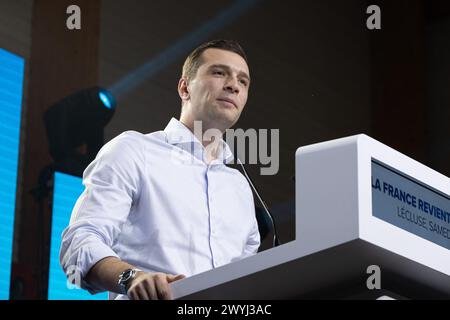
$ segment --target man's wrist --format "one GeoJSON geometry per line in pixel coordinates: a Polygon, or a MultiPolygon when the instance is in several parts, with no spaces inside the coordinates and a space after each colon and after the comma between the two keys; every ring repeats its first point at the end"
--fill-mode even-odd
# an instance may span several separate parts
{"type": "Polygon", "coordinates": [[[143,273],[145,272],[139,269],[133,269],[136,271],[134,277],[128,281],[128,282],[125,287],[126,291],[126,295],[128,292],[128,291],[132,285],[135,279],[139,277],[138,276],[142,273],[143,273]]]}
{"type": "Polygon", "coordinates": [[[132,282],[136,277],[139,271],[141,271],[141,270],[134,268],[132,269],[131,268],[124,270],[119,276],[118,282],[118,286],[121,294],[122,294],[126,295],[129,288],[132,282]]]}

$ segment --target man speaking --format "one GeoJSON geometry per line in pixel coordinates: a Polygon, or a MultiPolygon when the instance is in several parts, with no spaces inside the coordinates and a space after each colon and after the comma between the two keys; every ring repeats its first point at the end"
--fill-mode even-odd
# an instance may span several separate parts
{"type": "Polygon", "coordinates": [[[83,175],[84,190],[73,209],[70,224],[63,232],[60,261],[65,272],[70,276],[71,270],[79,272],[82,287],[93,293],[109,290],[111,299],[128,297],[136,300],[159,299],[172,299],[169,283],[243,258],[256,253],[260,244],[260,239],[251,189],[245,177],[238,171],[225,165],[235,159],[229,147],[220,136],[213,139],[204,133],[211,129],[223,133],[237,122],[246,103],[250,84],[250,76],[246,56],[239,44],[228,40],[215,40],[199,46],[186,59],[178,86],[182,107],[180,121],[172,118],[164,130],[146,134],[130,131],[125,132],[109,142],[101,149],[96,158],[86,169],[83,175]]]}

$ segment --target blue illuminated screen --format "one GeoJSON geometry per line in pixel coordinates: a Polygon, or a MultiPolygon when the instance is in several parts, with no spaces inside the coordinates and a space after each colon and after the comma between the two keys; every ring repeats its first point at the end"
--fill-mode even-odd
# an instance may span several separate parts
{"type": "Polygon", "coordinates": [[[13,240],[14,218],[16,195],[16,185],[18,165],[21,111],[24,68],[24,59],[0,48],[0,155],[0,300],[5,300],[9,299],[9,294],[13,240]]]}
{"type": "Polygon", "coordinates": [[[54,178],[53,205],[51,237],[50,260],[48,296],[49,300],[108,300],[108,293],[100,293],[92,296],[89,292],[72,286],[68,286],[67,278],[62,269],[59,262],[59,254],[61,243],[61,236],[63,231],[69,224],[72,210],[78,198],[84,190],[81,178],[57,172],[56,171],[54,178]]]}

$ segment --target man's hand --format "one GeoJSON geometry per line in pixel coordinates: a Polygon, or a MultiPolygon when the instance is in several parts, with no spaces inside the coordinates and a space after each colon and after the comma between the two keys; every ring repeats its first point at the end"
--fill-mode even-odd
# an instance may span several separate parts
{"type": "MultiPolygon", "coordinates": [[[[185,275],[174,275],[162,273],[147,273],[142,271],[138,271],[135,277],[127,285],[127,294],[130,299],[137,300],[160,299],[172,299],[172,295],[168,283],[185,278],[185,275]]],[[[118,283],[118,279],[122,272],[128,269],[135,269],[136,267],[118,259],[117,257],[106,257],[95,264],[89,271],[85,278],[90,285],[99,290],[114,292],[118,293],[123,292],[118,283]]]]}
{"type": "Polygon", "coordinates": [[[178,275],[174,275],[162,273],[151,273],[143,272],[139,271],[134,279],[130,283],[128,288],[127,286],[127,294],[130,299],[135,300],[156,300],[160,299],[165,300],[169,300],[173,299],[171,291],[169,285],[169,283],[185,278],[185,276],[180,274],[178,275]]]}

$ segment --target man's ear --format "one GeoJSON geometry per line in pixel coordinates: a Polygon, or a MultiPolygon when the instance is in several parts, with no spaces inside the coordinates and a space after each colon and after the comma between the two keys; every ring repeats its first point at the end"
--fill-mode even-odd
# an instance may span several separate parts
{"type": "Polygon", "coordinates": [[[180,98],[184,101],[188,100],[190,99],[190,95],[188,87],[188,80],[182,77],[183,78],[180,78],[178,85],[178,91],[180,98]]]}

